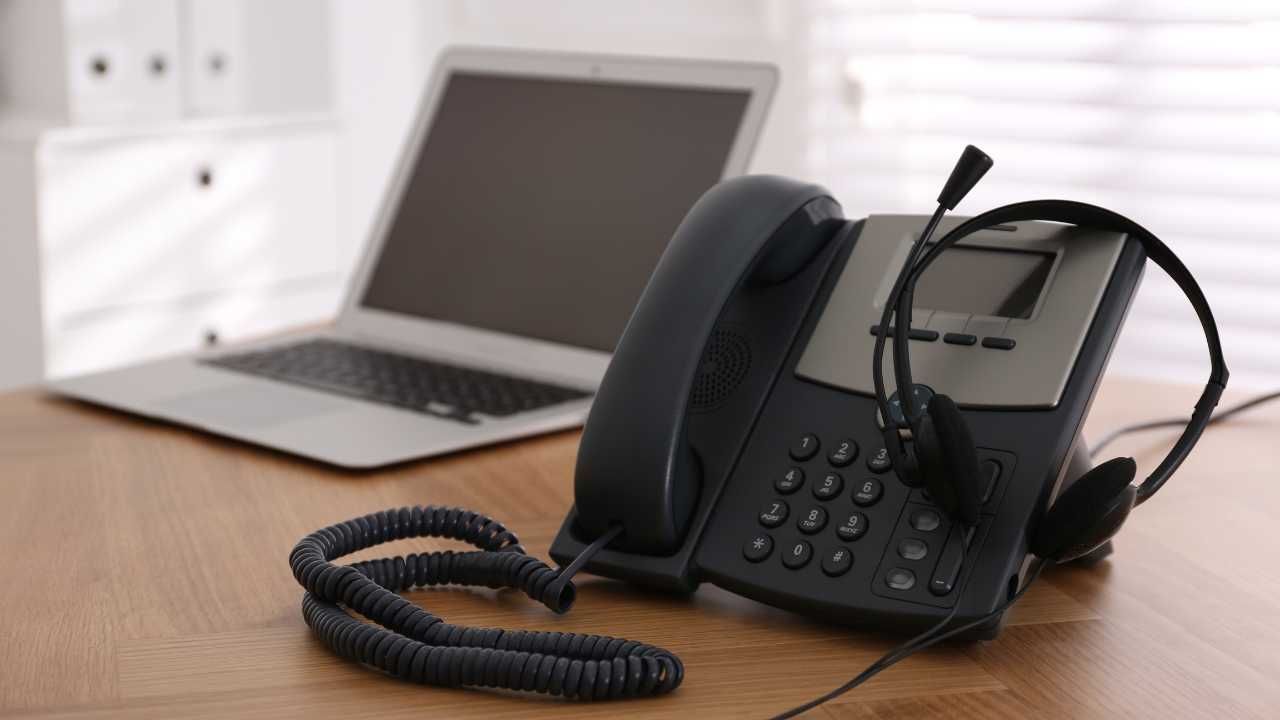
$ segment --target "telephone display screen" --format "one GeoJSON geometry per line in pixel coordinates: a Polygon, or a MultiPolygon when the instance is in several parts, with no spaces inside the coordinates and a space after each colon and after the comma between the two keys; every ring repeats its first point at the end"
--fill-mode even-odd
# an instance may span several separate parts
{"type": "Polygon", "coordinates": [[[1047,281],[1055,257],[1053,253],[958,246],[953,246],[940,254],[918,279],[914,298],[914,307],[955,313],[1025,319],[1030,318],[1047,281]]]}

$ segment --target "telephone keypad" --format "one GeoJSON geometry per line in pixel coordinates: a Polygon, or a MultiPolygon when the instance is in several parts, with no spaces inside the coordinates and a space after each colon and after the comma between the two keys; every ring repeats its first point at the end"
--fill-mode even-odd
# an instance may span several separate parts
{"type": "Polygon", "coordinates": [[[800,461],[804,461],[813,457],[818,451],[820,446],[818,437],[811,433],[803,435],[794,442],[790,449],[790,454],[793,459],[800,461]]]}
{"type": "Polygon", "coordinates": [[[863,536],[866,532],[869,526],[869,521],[865,514],[858,512],[854,512],[847,516],[843,523],[839,525],[836,529],[837,536],[841,539],[847,541],[853,541],[863,536]]]}
{"type": "Polygon", "coordinates": [[[786,568],[794,570],[806,566],[812,557],[813,550],[811,544],[802,540],[800,540],[784,548],[782,555],[782,563],[786,568]]]}
{"type": "Polygon", "coordinates": [[[844,487],[844,482],[843,478],[840,474],[833,472],[828,472],[823,477],[813,488],[813,496],[821,500],[829,500],[840,495],[844,487]]]}
{"type": "Polygon", "coordinates": [[[836,413],[813,403],[788,403],[777,406],[784,417],[762,417],[755,440],[742,450],[720,504],[733,513],[713,514],[699,561],[708,580],[785,604],[882,605],[907,613],[923,612],[922,608],[952,608],[958,600],[970,559],[979,553],[1005,498],[1014,487],[1017,457],[1009,451],[986,447],[977,448],[983,495],[990,495],[981,508],[981,520],[968,553],[948,542],[956,524],[918,487],[909,486],[898,477],[891,451],[875,428],[873,406],[867,400],[857,413],[836,413]],[[745,530],[738,523],[751,522],[745,530]]]}
{"type": "Polygon", "coordinates": [[[855,460],[858,454],[859,450],[858,444],[852,439],[846,438],[839,441],[828,456],[828,460],[831,465],[838,468],[847,466],[855,460]]]}
{"type": "Polygon", "coordinates": [[[873,505],[882,497],[884,490],[883,483],[879,480],[875,478],[868,478],[856,486],[853,493],[853,502],[859,506],[866,507],[873,505]]]}
{"type": "MultiPolygon", "coordinates": [[[[814,575],[828,582],[852,577],[871,582],[874,594],[946,608],[960,579],[962,546],[953,547],[953,525],[919,489],[906,487],[897,480],[886,448],[874,444],[863,462],[857,441],[841,436],[805,432],[788,449],[788,459],[760,489],[768,502],[757,512],[760,531],[740,546],[745,562],[756,564],[771,561],[779,571],[814,575]],[[797,506],[795,500],[807,486],[815,501],[797,506]],[[866,567],[857,570],[852,548],[857,542],[866,567]],[[860,477],[846,478],[850,466],[860,477]]],[[[1007,453],[981,448],[980,461],[989,500],[983,512],[992,513],[1005,489],[1001,477],[1011,472],[1013,457],[1007,453]]]]}
{"type": "Polygon", "coordinates": [[[827,575],[833,577],[837,577],[843,575],[852,567],[854,559],[852,552],[848,548],[841,546],[835,546],[824,554],[821,564],[822,571],[827,575]]]}
{"type": "Polygon", "coordinates": [[[801,515],[797,522],[797,526],[804,534],[815,534],[821,531],[826,525],[828,521],[828,515],[826,510],[821,507],[813,507],[801,515]]]}
{"type": "Polygon", "coordinates": [[[745,543],[743,547],[743,555],[748,561],[755,562],[760,562],[764,560],[771,554],[773,547],[773,539],[768,533],[760,533],[745,543]]]}
{"type": "Polygon", "coordinates": [[[759,515],[759,522],[766,527],[771,528],[777,527],[784,523],[788,516],[789,510],[787,503],[781,500],[774,500],[765,506],[759,515]]]}
{"type": "Polygon", "coordinates": [[[785,494],[790,494],[796,491],[803,485],[805,478],[805,473],[800,467],[790,467],[787,471],[776,480],[774,484],[775,489],[780,493],[785,494]]]}

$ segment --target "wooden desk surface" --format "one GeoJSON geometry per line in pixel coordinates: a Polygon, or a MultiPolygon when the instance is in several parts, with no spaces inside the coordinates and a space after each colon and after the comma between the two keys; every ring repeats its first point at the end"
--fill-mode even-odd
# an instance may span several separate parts
{"type": "MultiPolygon", "coordinates": [[[[577,433],[561,434],[367,475],[348,474],[165,425],[127,418],[29,391],[0,397],[0,716],[176,717],[453,717],[760,716],[785,709],[838,685],[884,651],[890,640],[819,624],[706,587],[690,600],[647,594],[598,578],[584,577],[576,609],[560,618],[518,594],[445,590],[415,592],[414,599],[452,622],[610,634],[649,641],[677,652],[687,664],[686,682],[675,694],[654,700],[592,705],[412,686],[339,661],[314,640],[299,615],[300,590],[287,570],[286,555],[298,539],[315,528],[374,510],[410,504],[455,504],[477,508],[507,523],[542,557],[569,502],[577,433]]],[[[1211,430],[1179,476],[1123,530],[1112,558],[1094,569],[1054,568],[1013,611],[1010,625],[994,643],[935,648],[884,673],[869,684],[811,715],[837,718],[1028,717],[1279,717],[1280,708],[1280,480],[1280,407],[1267,407],[1211,430]]],[[[1190,410],[1196,389],[1112,382],[1104,387],[1089,424],[1095,435],[1124,422],[1190,410]]],[[[1141,468],[1153,466],[1171,434],[1153,433],[1127,439],[1113,450],[1136,453],[1141,468]]],[[[365,552],[373,557],[402,552],[408,542],[365,552]]]]}

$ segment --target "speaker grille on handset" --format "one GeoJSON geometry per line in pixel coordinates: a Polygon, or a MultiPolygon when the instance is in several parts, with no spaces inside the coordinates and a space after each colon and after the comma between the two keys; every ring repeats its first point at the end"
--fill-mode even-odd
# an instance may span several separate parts
{"type": "Polygon", "coordinates": [[[712,334],[704,353],[695,378],[690,399],[690,410],[695,412],[711,410],[720,405],[744,379],[750,367],[751,357],[750,345],[745,336],[731,329],[717,328],[712,334]]]}

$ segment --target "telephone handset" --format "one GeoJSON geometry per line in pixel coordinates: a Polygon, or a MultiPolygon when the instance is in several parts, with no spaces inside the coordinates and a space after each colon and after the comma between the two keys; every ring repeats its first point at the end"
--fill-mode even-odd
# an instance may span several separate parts
{"type": "Polygon", "coordinates": [[[707,344],[732,295],[759,293],[791,279],[825,247],[842,221],[838,206],[822,188],[774,176],[753,176],[711,189],[691,210],[666,249],[625,330],[595,398],[577,458],[575,492],[580,529],[593,538],[619,523],[624,529],[614,547],[651,555],[668,555],[678,549],[687,532],[702,483],[700,461],[685,432],[691,396],[707,344]]]}

